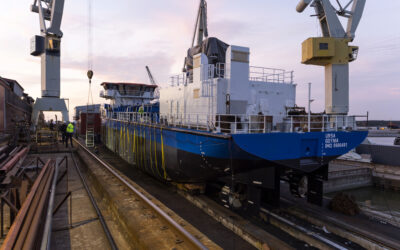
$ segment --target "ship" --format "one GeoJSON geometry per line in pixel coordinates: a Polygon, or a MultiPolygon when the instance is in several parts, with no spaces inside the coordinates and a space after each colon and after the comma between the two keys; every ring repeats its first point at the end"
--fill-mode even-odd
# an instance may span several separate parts
{"type": "MultiPolygon", "coordinates": [[[[327,179],[329,162],[355,148],[367,137],[367,131],[358,131],[355,116],[341,115],[301,113],[296,105],[296,85],[294,81],[294,72],[276,68],[254,67],[250,65],[250,48],[228,44],[214,37],[207,37],[205,28],[198,26],[198,43],[189,49],[185,60],[183,73],[171,77],[168,87],[159,88],[155,84],[112,82],[104,82],[100,96],[111,102],[102,106],[102,140],[105,146],[136,167],[161,180],[181,184],[218,187],[221,199],[225,206],[234,209],[253,210],[265,205],[279,205],[281,180],[288,182],[292,193],[299,197],[305,197],[309,202],[321,205],[323,196],[323,181],[327,179]]],[[[198,19],[204,17],[205,9],[204,1],[201,1],[198,19]]],[[[205,23],[200,20],[197,25],[205,23]]]]}

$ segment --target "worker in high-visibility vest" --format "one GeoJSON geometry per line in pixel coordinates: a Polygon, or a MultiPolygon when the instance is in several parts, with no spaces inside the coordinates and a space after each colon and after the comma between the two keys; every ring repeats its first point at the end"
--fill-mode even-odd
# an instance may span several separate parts
{"type": "Polygon", "coordinates": [[[143,115],[144,111],[144,106],[142,105],[140,106],[138,111],[140,115],[143,115]]]}
{"type": "Polygon", "coordinates": [[[138,110],[140,122],[144,122],[143,121],[144,108],[143,105],[141,105],[138,110]]]}
{"type": "Polygon", "coordinates": [[[71,123],[70,122],[67,126],[66,131],[66,146],[68,149],[68,140],[70,140],[71,147],[73,147],[72,140],[73,135],[74,131],[74,125],[71,123]]]}

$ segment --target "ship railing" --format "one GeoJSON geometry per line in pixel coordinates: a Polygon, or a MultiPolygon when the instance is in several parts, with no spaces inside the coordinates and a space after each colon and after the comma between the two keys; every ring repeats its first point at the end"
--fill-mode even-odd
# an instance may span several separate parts
{"type": "Polygon", "coordinates": [[[187,72],[186,72],[172,76],[169,79],[169,85],[172,86],[177,86],[186,85],[189,83],[193,83],[193,71],[189,71],[187,72]]]}
{"type": "Polygon", "coordinates": [[[154,93],[150,91],[129,91],[113,90],[109,90],[103,91],[104,90],[100,91],[100,97],[104,98],[107,97],[125,97],[123,96],[131,97],[150,98],[154,98],[154,93]]]}
{"type": "Polygon", "coordinates": [[[294,71],[288,71],[281,69],[262,67],[254,66],[250,66],[250,78],[249,76],[250,81],[270,82],[271,83],[284,83],[293,84],[294,82],[294,71]]]}
{"type": "Polygon", "coordinates": [[[154,93],[150,91],[119,91],[119,94],[122,96],[129,96],[144,98],[154,98],[154,93]]]}
{"type": "Polygon", "coordinates": [[[249,133],[294,132],[317,132],[346,131],[357,130],[357,119],[367,117],[365,116],[351,116],[339,115],[335,116],[329,115],[311,115],[308,122],[309,115],[290,115],[282,117],[263,115],[243,115],[221,114],[216,115],[196,114],[167,114],[149,113],[127,112],[107,112],[107,118],[123,121],[134,122],[149,124],[157,124],[163,126],[184,128],[217,133],[238,134],[249,133]]]}
{"type": "Polygon", "coordinates": [[[364,115],[356,115],[352,116],[344,115],[333,115],[320,114],[316,115],[289,115],[281,118],[280,122],[276,123],[276,130],[284,132],[318,132],[341,131],[345,131],[358,130],[357,122],[361,119],[364,120],[368,117],[364,115]]]}
{"type": "MultiPolygon", "coordinates": [[[[274,83],[281,83],[294,84],[294,71],[287,71],[283,69],[272,68],[253,66],[249,66],[249,80],[254,81],[274,83]]],[[[226,67],[225,63],[218,63],[216,64],[202,65],[202,75],[201,73],[202,79],[200,80],[207,80],[215,78],[225,78],[225,71],[226,67]]]]}

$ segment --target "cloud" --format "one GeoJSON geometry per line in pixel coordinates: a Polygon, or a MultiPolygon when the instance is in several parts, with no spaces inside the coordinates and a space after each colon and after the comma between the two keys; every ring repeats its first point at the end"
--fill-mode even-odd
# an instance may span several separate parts
{"type": "Polygon", "coordinates": [[[400,96],[400,87],[396,88],[391,88],[390,90],[390,94],[394,96],[400,96]]]}
{"type": "MultiPolygon", "coordinates": [[[[170,72],[170,66],[173,62],[173,59],[161,52],[146,56],[129,55],[125,56],[97,56],[93,58],[94,66],[95,78],[101,81],[125,81],[148,82],[148,78],[145,68],[147,64],[153,71],[155,76],[157,76],[161,79],[165,79],[170,72]]],[[[86,68],[87,62],[85,61],[63,60],[63,68],[80,71],[86,68]]]]}

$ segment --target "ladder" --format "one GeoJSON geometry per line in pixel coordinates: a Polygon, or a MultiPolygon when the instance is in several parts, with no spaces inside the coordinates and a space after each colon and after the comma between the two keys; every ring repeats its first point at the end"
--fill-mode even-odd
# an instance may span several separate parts
{"type": "Polygon", "coordinates": [[[86,120],[86,139],[85,141],[86,147],[91,148],[93,148],[95,145],[95,109],[94,111],[95,106],[93,105],[87,105],[86,120]]]}

